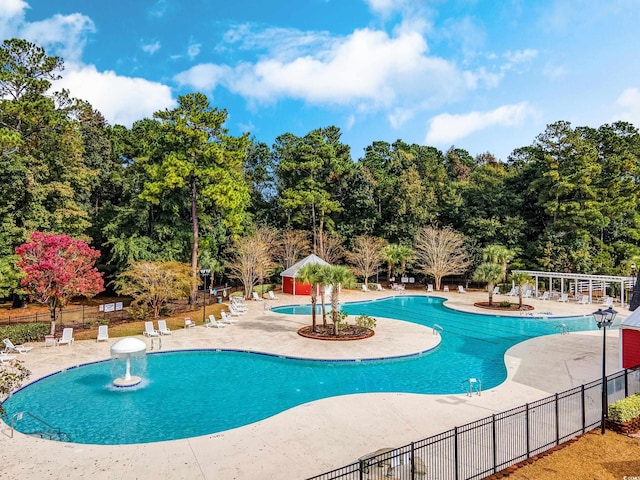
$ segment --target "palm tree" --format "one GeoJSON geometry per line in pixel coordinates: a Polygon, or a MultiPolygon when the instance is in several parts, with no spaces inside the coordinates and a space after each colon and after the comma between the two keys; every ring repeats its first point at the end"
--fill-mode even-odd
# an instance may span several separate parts
{"type": "Polygon", "coordinates": [[[331,266],[329,267],[325,267],[325,271],[326,277],[325,276],[326,285],[332,285],[331,301],[332,313],[332,318],[334,326],[334,332],[335,336],[338,336],[339,291],[341,286],[345,286],[353,282],[354,278],[350,270],[343,266],[331,266]]]}
{"type": "Polygon", "coordinates": [[[414,256],[413,250],[409,247],[405,245],[393,244],[389,244],[383,249],[382,256],[383,260],[387,262],[388,274],[388,279],[392,278],[392,270],[394,266],[399,265],[401,266],[401,273],[404,273],[406,267],[406,263],[414,256]]]}
{"type": "MultiPolygon", "coordinates": [[[[309,263],[299,270],[296,276],[299,277],[302,282],[311,284],[311,294],[312,316],[312,331],[316,332],[316,314],[317,292],[317,286],[320,282],[320,277],[322,266],[316,263],[309,263]]],[[[324,293],[322,293],[322,298],[324,298],[324,293]]],[[[323,301],[323,310],[324,308],[324,299],[323,301]]]]}
{"type": "Polygon", "coordinates": [[[519,308],[522,308],[523,288],[524,286],[531,282],[532,278],[530,275],[523,272],[515,272],[511,274],[511,279],[515,286],[518,287],[519,303],[519,308]]]}
{"type": "Polygon", "coordinates": [[[483,261],[501,265],[502,271],[502,278],[506,279],[506,274],[508,262],[512,259],[515,254],[515,252],[501,245],[493,244],[485,247],[482,252],[483,261]]]}
{"type": "Polygon", "coordinates": [[[494,263],[486,262],[481,264],[480,264],[474,273],[473,278],[476,281],[483,282],[487,282],[487,285],[489,297],[489,306],[493,305],[493,294],[494,286],[502,277],[502,270],[500,265],[494,263]]]}

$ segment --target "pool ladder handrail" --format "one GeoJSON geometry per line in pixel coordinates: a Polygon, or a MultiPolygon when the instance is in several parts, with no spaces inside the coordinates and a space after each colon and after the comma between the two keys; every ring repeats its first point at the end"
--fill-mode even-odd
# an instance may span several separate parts
{"type": "Polygon", "coordinates": [[[11,416],[10,429],[10,438],[13,438],[13,434],[15,429],[14,427],[16,420],[21,420],[26,415],[32,418],[38,422],[42,424],[50,430],[50,432],[43,431],[34,433],[39,434],[41,438],[45,438],[44,435],[47,435],[51,439],[55,437],[62,441],[70,441],[69,436],[65,433],[61,431],[61,429],[50,424],[30,412],[26,411],[22,411],[16,413],[11,416]]]}
{"type": "Polygon", "coordinates": [[[443,327],[436,323],[432,327],[432,331],[433,335],[440,334],[444,331],[443,327]]]}
{"type": "Polygon", "coordinates": [[[482,388],[482,384],[480,379],[476,378],[470,378],[463,381],[461,385],[467,396],[471,397],[474,392],[479,396],[481,396],[482,388]],[[465,388],[465,384],[468,384],[468,388],[465,388]]]}

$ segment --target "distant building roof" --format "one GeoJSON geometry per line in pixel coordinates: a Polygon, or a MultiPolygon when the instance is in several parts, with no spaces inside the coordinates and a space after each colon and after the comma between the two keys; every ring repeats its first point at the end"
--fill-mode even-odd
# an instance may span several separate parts
{"type": "Polygon", "coordinates": [[[311,254],[284,271],[280,275],[283,277],[296,277],[299,270],[308,264],[331,265],[316,255],[315,254],[311,254]]]}
{"type": "Polygon", "coordinates": [[[621,322],[621,327],[627,327],[636,329],[640,329],[640,308],[639,308],[634,311],[634,312],[621,322]]]}

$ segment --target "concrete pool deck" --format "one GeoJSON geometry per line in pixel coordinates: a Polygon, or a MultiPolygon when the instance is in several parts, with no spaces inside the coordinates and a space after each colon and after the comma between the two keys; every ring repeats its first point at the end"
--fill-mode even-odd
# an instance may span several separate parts
{"type": "MultiPolygon", "coordinates": [[[[470,397],[463,394],[427,395],[396,393],[359,394],[330,398],[301,405],[259,422],[223,432],[187,439],[136,445],[108,446],[73,444],[36,439],[16,432],[11,439],[8,425],[0,424],[0,478],[53,479],[90,477],[100,479],[221,479],[229,480],[302,479],[354,462],[358,457],[384,447],[397,447],[463,424],[599,378],[601,374],[602,333],[596,331],[539,337],[514,346],[504,355],[509,378],[501,385],[470,397]]],[[[329,342],[306,339],[297,335],[297,328],[309,324],[309,317],[278,314],[267,310],[271,306],[308,303],[308,298],[279,294],[278,301],[248,302],[250,311],[237,324],[220,329],[197,328],[177,331],[163,339],[163,351],[202,348],[238,349],[309,358],[376,358],[411,354],[433,348],[440,339],[430,328],[388,319],[378,319],[375,336],[355,342],[329,342]]],[[[110,358],[109,349],[115,338],[107,342],[79,341],[70,346],[44,348],[42,343],[34,344],[34,350],[18,357],[32,372],[31,380],[80,364],[110,358]]],[[[552,311],[554,315],[588,315],[598,308],[597,304],[583,305],[526,299],[525,303],[535,306],[534,313],[552,311]]],[[[446,306],[475,313],[489,313],[473,306],[474,302],[487,300],[487,292],[451,293],[428,294],[447,298],[446,306]]],[[[400,295],[425,294],[424,290],[399,292],[387,290],[380,292],[344,291],[340,298],[344,302],[400,295]]],[[[607,332],[607,369],[610,374],[619,370],[618,330],[607,332]]],[[[626,309],[616,306],[621,317],[630,314],[626,309]]],[[[217,406],[212,398],[212,408],[234,408],[230,406],[217,406]]],[[[139,335],[148,345],[151,341],[139,335]]]]}

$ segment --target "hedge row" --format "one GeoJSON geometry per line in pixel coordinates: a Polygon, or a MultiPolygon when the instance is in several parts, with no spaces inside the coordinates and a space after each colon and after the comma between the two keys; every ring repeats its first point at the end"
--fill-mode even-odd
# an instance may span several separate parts
{"type": "MultiPolygon", "coordinates": [[[[17,324],[0,327],[0,339],[8,338],[16,345],[28,342],[37,341],[42,341],[45,335],[49,334],[50,330],[50,323],[26,323],[24,324],[17,324]]],[[[0,348],[4,348],[4,345],[0,344],[0,348]]]]}
{"type": "Polygon", "coordinates": [[[628,422],[640,416],[640,394],[636,394],[613,403],[609,407],[609,418],[614,421],[624,423],[628,422]]]}

